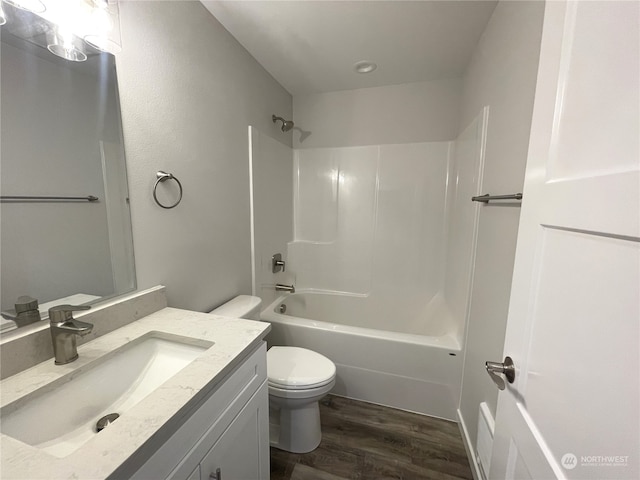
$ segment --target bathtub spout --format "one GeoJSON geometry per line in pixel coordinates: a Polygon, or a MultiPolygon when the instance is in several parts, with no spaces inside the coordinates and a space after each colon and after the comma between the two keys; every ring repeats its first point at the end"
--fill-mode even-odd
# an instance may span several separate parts
{"type": "Polygon", "coordinates": [[[278,291],[282,291],[291,293],[295,293],[295,288],[293,284],[291,285],[276,284],[275,286],[275,290],[278,291]]]}

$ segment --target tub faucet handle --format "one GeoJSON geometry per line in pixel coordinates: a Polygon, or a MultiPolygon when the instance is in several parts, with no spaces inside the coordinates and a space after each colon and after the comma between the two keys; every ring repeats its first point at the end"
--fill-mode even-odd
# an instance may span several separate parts
{"type": "Polygon", "coordinates": [[[285,261],[282,260],[282,254],[278,253],[272,256],[272,273],[277,273],[281,271],[284,272],[285,270],[285,261]]]}

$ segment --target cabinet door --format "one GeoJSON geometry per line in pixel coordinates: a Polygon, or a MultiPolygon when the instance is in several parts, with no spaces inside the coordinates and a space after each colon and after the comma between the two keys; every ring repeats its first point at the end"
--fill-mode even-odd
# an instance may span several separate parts
{"type": "Polygon", "coordinates": [[[268,480],[269,476],[268,402],[268,388],[265,382],[237,416],[203,459],[200,465],[202,480],[256,480],[263,479],[268,480]]]}

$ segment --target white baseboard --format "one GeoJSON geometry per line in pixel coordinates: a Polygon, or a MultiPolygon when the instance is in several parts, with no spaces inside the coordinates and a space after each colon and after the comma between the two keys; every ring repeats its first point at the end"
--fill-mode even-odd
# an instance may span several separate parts
{"type": "Polygon", "coordinates": [[[458,425],[462,436],[463,442],[469,461],[474,480],[483,480],[483,477],[480,471],[480,467],[478,464],[474,447],[469,435],[465,422],[460,409],[457,409],[457,415],[458,425]]]}

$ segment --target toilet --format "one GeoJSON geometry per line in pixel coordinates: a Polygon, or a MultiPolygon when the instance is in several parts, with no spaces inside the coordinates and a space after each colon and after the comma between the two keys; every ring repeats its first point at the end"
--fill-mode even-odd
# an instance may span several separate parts
{"type": "MultiPolygon", "coordinates": [[[[321,354],[304,348],[285,346],[272,346],[267,353],[267,366],[270,418],[270,445],[279,449],[294,453],[306,453],[312,451],[321,443],[321,433],[319,400],[331,391],[335,384],[336,368],[333,362],[321,354]]],[[[259,297],[240,295],[212,311],[215,314],[230,317],[259,320],[261,301],[259,297]]]]}

